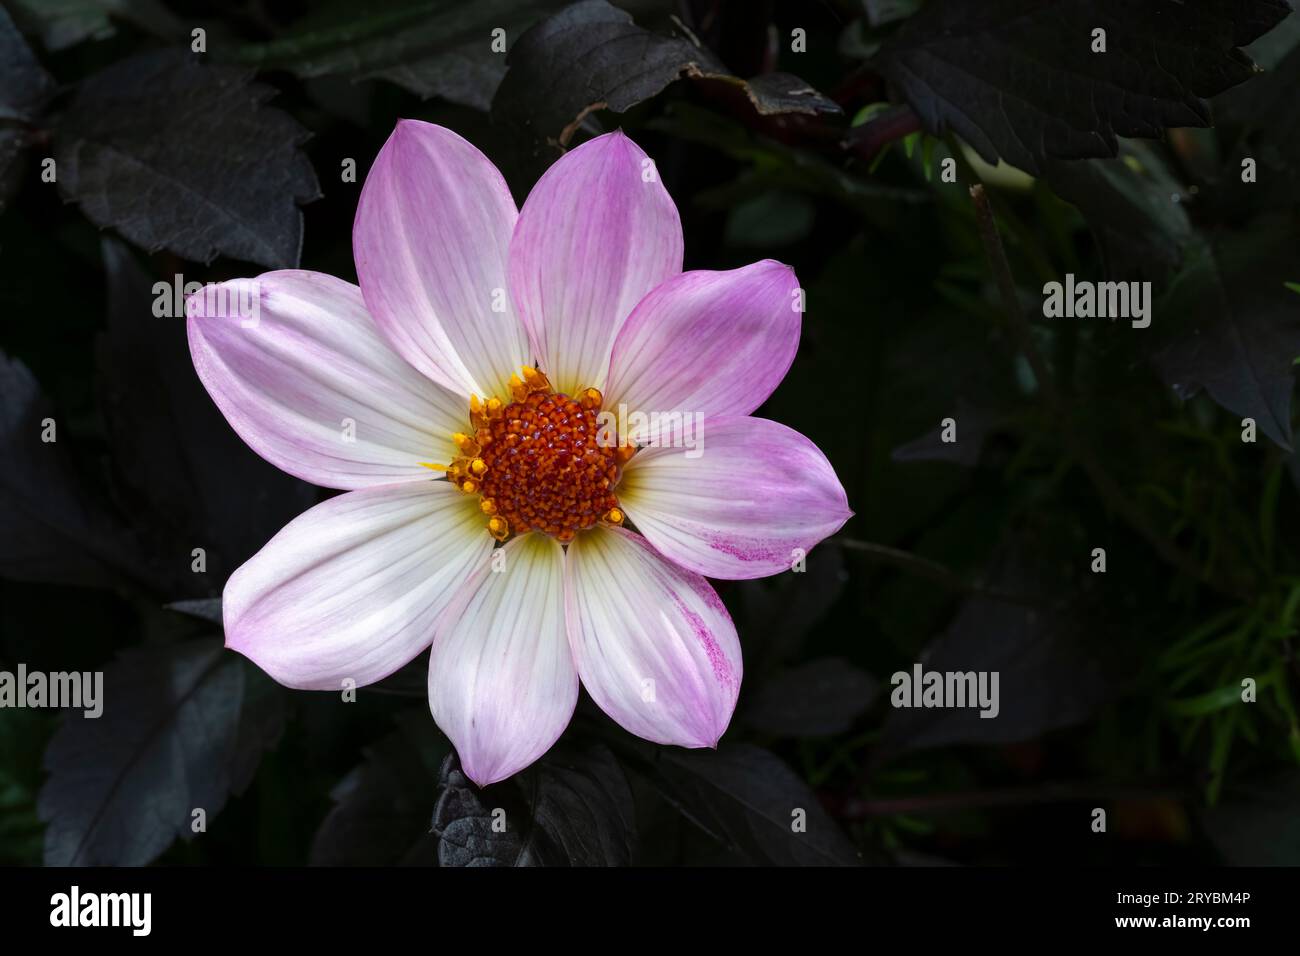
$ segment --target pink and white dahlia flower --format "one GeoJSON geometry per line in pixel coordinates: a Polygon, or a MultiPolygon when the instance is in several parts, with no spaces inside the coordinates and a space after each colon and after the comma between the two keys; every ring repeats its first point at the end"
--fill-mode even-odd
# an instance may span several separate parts
{"type": "Polygon", "coordinates": [[[706,577],[754,578],[782,571],[851,516],[844,491],[826,457],[806,438],[779,423],[749,416],[781,381],[797,351],[803,296],[790,267],[768,260],[730,271],[682,271],[683,241],[678,211],[643,151],[619,131],[569,151],[541,177],[520,212],[492,162],[458,135],[436,125],[402,120],[380,152],[364,184],[352,234],[359,285],[309,271],[279,271],[205,288],[188,302],[188,337],[197,374],[233,428],[261,457],[307,482],[347,491],[299,515],[229,579],[224,592],[225,640],[286,687],[326,690],[378,681],[430,647],[428,694],[433,717],[456,747],[466,774],[481,786],[506,778],[543,756],[570,722],[581,683],[600,707],[628,731],[651,741],[688,747],[713,747],[731,720],[743,671],[737,632],[706,577]],[[252,296],[256,323],[210,305],[252,296]],[[679,439],[694,420],[703,424],[687,449],[679,439]],[[618,428],[605,429],[615,408],[626,410],[618,428]]]}

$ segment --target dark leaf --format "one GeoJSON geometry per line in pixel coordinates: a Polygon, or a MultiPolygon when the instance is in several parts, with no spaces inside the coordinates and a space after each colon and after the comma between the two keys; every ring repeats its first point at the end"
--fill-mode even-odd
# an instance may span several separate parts
{"type": "Polygon", "coordinates": [[[0,213],[2,213],[9,200],[17,192],[24,167],[23,152],[27,144],[28,133],[20,127],[0,126],[0,213]]]}
{"type": "MultiPolygon", "coordinates": [[[[919,662],[923,672],[988,674],[986,689],[993,691],[992,674],[997,674],[996,715],[982,718],[978,701],[963,707],[899,707],[894,699],[916,685],[914,670],[908,667],[909,684],[891,682],[883,691],[894,705],[884,727],[881,752],[896,752],[961,743],[1001,743],[1023,741],[1087,719],[1109,694],[1110,684],[1081,607],[1070,606],[1033,608],[979,596],[965,600],[949,628],[922,651],[919,662]]],[[[988,586],[1019,594],[1036,594],[1045,575],[1045,557],[1010,551],[996,558],[988,586]]]]}
{"type": "Polygon", "coordinates": [[[8,0],[17,21],[30,33],[37,33],[46,49],[52,51],[61,50],[88,39],[106,39],[116,32],[109,18],[109,2],[105,0],[8,0]]]}
{"type": "MultiPolygon", "coordinates": [[[[1284,59],[1293,51],[1300,48],[1300,13],[1293,12],[1275,28],[1269,31],[1248,47],[1246,51],[1258,65],[1267,71],[1275,70],[1284,59]]],[[[1294,0],[1288,0],[1291,6],[1295,7],[1294,0]]]]}
{"type": "MultiPolygon", "coordinates": [[[[1224,174],[1231,189],[1229,201],[1239,206],[1250,203],[1257,208],[1265,208],[1279,197],[1291,202],[1300,201],[1300,114],[1295,107],[1296,90],[1300,87],[1300,42],[1295,42],[1300,33],[1300,14],[1293,14],[1288,23],[1286,32],[1294,45],[1276,64],[1246,86],[1229,91],[1215,100],[1216,115],[1244,125],[1249,133],[1241,154],[1234,154],[1224,174]],[[1248,157],[1257,160],[1256,182],[1241,183],[1241,160],[1248,157]]],[[[1270,37],[1285,31],[1278,29],[1270,37]]]]}
{"type": "Polygon", "coordinates": [[[638,26],[629,14],[602,0],[582,0],[533,26],[512,48],[507,59],[508,69],[491,105],[494,119],[540,142],[565,145],[583,118],[601,108],[620,114],[658,93],[675,80],[686,76],[726,85],[742,93],[759,114],[796,112],[812,114],[838,111],[838,106],[795,77],[777,73],[748,83],[730,74],[711,52],[686,37],[658,35],[638,26]]]}
{"type": "Polygon", "coordinates": [[[164,605],[170,610],[213,623],[219,626],[223,625],[222,598],[217,598],[200,599],[179,601],[164,605]]]}
{"type": "Polygon", "coordinates": [[[100,227],[112,227],[149,252],[164,248],[186,258],[206,262],[221,254],[277,268],[297,266],[302,238],[302,217],[298,205],[319,196],[313,168],[299,148],[308,133],[287,114],[263,104],[275,91],[251,81],[250,70],[202,65],[182,53],[161,51],[124,60],[82,82],[56,133],[57,180],[66,199],[78,202],[87,216],[100,227]]]}
{"type": "Polygon", "coordinates": [[[399,64],[376,71],[373,76],[387,80],[425,99],[437,97],[486,112],[505,73],[504,55],[491,53],[486,42],[477,40],[467,47],[432,56],[415,62],[399,64]]]}
{"type": "Polygon", "coordinates": [[[288,36],[266,43],[239,47],[234,54],[237,61],[261,68],[287,69],[305,78],[340,75],[361,79],[375,77],[393,82],[424,98],[438,97],[486,111],[505,70],[505,51],[493,50],[493,30],[503,29],[509,44],[541,16],[561,6],[563,0],[478,0],[473,3],[448,4],[439,0],[381,0],[361,8],[350,2],[333,4],[300,22],[288,36]]]}
{"type": "Polygon", "coordinates": [[[77,475],[63,452],[72,438],[50,408],[30,371],[20,362],[0,353],[0,575],[21,580],[104,586],[119,580],[119,572],[134,573],[137,559],[123,529],[77,475]],[[48,420],[55,441],[41,440],[48,420]]]}
{"type": "Polygon", "coordinates": [[[335,804],[313,839],[310,858],[313,865],[364,865],[425,864],[437,862],[436,841],[430,832],[428,806],[439,785],[439,767],[447,751],[447,741],[437,730],[427,709],[422,707],[401,716],[398,729],[365,751],[365,761],[354,769],[330,792],[335,804]]]}
{"type": "Polygon", "coordinates": [[[1237,415],[1254,418],[1261,431],[1286,450],[1292,446],[1291,399],[1293,384],[1293,361],[1300,352],[1300,296],[1284,286],[1300,273],[1290,232],[1262,224],[1243,234],[1231,234],[1217,242],[1199,241],[1188,250],[1186,262],[1156,306],[1156,325],[1161,325],[1161,345],[1153,360],[1166,382],[1185,398],[1203,387],[1217,403],[1237,415]]]}
{"type": "Polygon", "coordinates": [[[505,867],[538,865],[528,845],[528,829],[526,811],[520,804],[509,780],[485,791],[479,790],[461,771],[455,753],[446,757],[440,777],[441,792],[433,813],[432,828],[439,838],[438,855],[441,866],[494,866],[505,867]],[[500,804],[509,801],[509,808],[500,804]],[[512,817],[516,825],[510,826],[512,817]]]}
{"type": "MultiPolygon", "coordinates": [[[[198,587],[219,587],[225,576],[262,547],[273,534],[313,503],[314,494],[308,485],[276,469],[249,449],[224,420],[197,377],[190,358],[184,316],[155,316],[152,283],[127,246],[108,237],[102,243],[108,286],[108,331],[100,340],[98,353],[105,413],[114,447],[114,461],[123,474],[124,493],[138,497],[143,512],[166,516],[166,523],[155,528],[151,550],[165,557],[160,573],[164,580],[191,581],[191,550],[204,547],[212,577],[198,587]]],[[[168,302],[175,308],[172,283],[166,283],[168,302]]]]}
{"type": "Polygon", "coordinates": [[[544,838],[537,841],[541,858],[548,865],[566,864],[576,866],[624,866],[630,862],[634,835],[632,795],[623,771],[609,750],[601,744],[589,744],[583,750],[571,745],[557,747],[518,781],[531,807],[533,823],[544,838]]]}
{"type": "Polygon", "coordinates": [[[100,40],[113,36],[116,31],[112,18],[130,21],[161,37],[173,37],[182,31],[179,21],[157,0],[7,0],[15,17],[26,31],[39,33],[43,44],[49,51],[59,51],[89,39],[100,40]]]}
{"type": "Polygon", "coordinates": [[[722,83],[737,90],[747,98],[755,112],[761,116],[767,116],[791,113],[814,114],[841,112],[838,104],[821,93],[799,77],[780,72],[763,74],[745,80],[720,72],[715,68],[702,71],[697,77],[693,70],[687,74],[706,83],[722,83]]]}
{"type": "Polygon", "coordinates": [[[1049,158],[1069,159],[1116,156],[1117,136],[1160,137],[1166,128],[1210,126],[1209,98],[1250,78],[1254,64],[1240,49],[1274,27],[1291,12],[1284,0],[990,0],[976,4],[961,0],[930,0],[878,54],[879,66],[919,115],[926,130],[938,136],[953,130],[990,163],[999,158],[1037,175],[1049,158]],[[1092,51],[1094,29],[1105,29],[1106,53],[1092,51]]]}
{"type": "Polygon", "coordinates": [[[1080,208],[1101,250],[1108,278],[1122,281],[1163,281],[1181,265],[1185,248],[1193,237],[1193,229],[1182,201],[1184,194],[1182,184],[1174,178],[1152,148],[1140,142],[1122,143],[1120,158],[1079,161],[1051,161],[1046,168],[1047,179],[1055,193],[1080,208]]]}
{"type": "MultiPolygon", "coordinates": [[[[1003,343],[988,334],[988,323],[969,321],[983,303],[961,299],[960,285],[944,278],[935,279],[945,299],[962,302],[962,309],[940,308],[924,316],[924,320],[906,324],[890,348],[885,371],[900,412],[893,417],[896,427],[892,432],[900,442],[891,449],[890,459],[895,462],[943,461],[971,468],[980,462],[994,439],[1016,421],[1023,396],[1015,387],[1016,375],[1003,343]],[[955,418],[955,442],[944,442],[944,419],[955,418]]],[[[911,468],[896,470],[905,483],[891,497],[919,479],[911,468]]],[[[951,473],[948,480],[961,479],[951,473]]]]}
{"type": "Polygon", "coordinates": [[[448,757],[442,772],[443,790],[434,813],[433,828],[440,836],[438,855],[442,866],[620,866],[630,863],[633,828],[632,795],[621,768],[605,746],[592,743],[582,748],[559,744],[538,763],[506,781],[480,791],[462,775],[454,755],[448,757]]]}
{"type": "Polygon", "coordinates": [[[804,197],[797,194],[770,190],[756,183],[756,195],[734,207],[728,220],[725,239],[729,244],[766,250],[789,245],[806,239],[812,231],[816,215],[815,206],[804,197]]]}
{"type": "Polygon", "coordinates": [[[1233,866],[1300,866],[1300,774],[1293,772],[1265,782],[1246,792],[1228,791],[1222,803],[1201,812],[1202,826],[1227,863],[1233,866]]]}
{"type": "Polygon", "coordinates": [[[789,737],[830,736],[847,730],[873,703],[879,689],[879,681],[841,658],[824,658],[809,662],[766,680],[746,704],[743,717],[749,725],[763,732],[789,737]]]}
{"type": "Polygon", "coordinates": [[[40,865],[44,829],[36,810],[37,795],[42,777],[41,753],[55,718],[51,714],[37,709],[5,707],[0,710],[0,865],[40,865]]]}
{"type": "Polygon", "coordinates": [[[1230,89],[1216,98],[1215,107],[1233,121],[1246,123],[1263,132],[1269,140],[1280,145],[1285,143],[1285,151],[1294,156],[1293,150],[1300,149],[1300,120],[1292,109],[1295,84],[1300,77],[1300,13],[1293,13],[1279,27],[1264,36],[1247,50],[1264,71],[1247,86],[1230,89]]]}
{"type": "Polygon", "coordinates": [[[492,103],[493,118],[541,140],[566,144],[581,119],[596,109],[622,112],[655,95],[689,70],[719,69],[713,56],[684,38],[659,36],[637,26],[630,15],[601,0],[582,0],[537,24],[519,39],[508,55],[506,75],[492,103]]]}
{"type": "Polygon", "coordinates": [[[79,711],[70,712],[48,748],[44,763],[50,776],[39,796],[40,817],[46,821],[45,858],[46,865],[144,865],[158,856],[179,836],[192,840],[193,810],[204,810],[209,826],[231,794],[240,794],[248,785],[264,751],[278,740],[283,726],[283,693],[243,658],[206,639],[167,647],[142,647],[127,651],[103,673],[103,715],[89,719],[79,711]]]}
{"type": "MultiPolygon", "coordinates": [[[[715,149],[752,168],[744,176],[742,182],[748,192],[759,195],[780,191],[826,197],[834,203],[854,210],[868,220],[883,227],[894,221],[881,200],[919,206],[931,202],[928,194],[919,189],[890,185],[851,174],[815,152],[755,136],[736,120],[686,102],[674,102],[665,114],[645,123],[648,128],[715,149]]],[[[706,205],[709,194],[701,196],[701,203],[706,205]]]]}
{"type": "Polygon", "coordinates": [[[28,121],[36,117],[55,91],[55,82],[41,66],[4,8],[0,6],[0,120],[28,121]]]}
{"type": "Polygon", "coordinates": [[[786,573],[772,578],[739,582],[747,655],[757,652],[770,661],[782,661],[796,655],[804,641],[843,593],[847,578],[842,552],[838,547],[822,546],[807,556],[805,571],[786,573]]]}
{"type": "Polygon", "coordinates": [[[862,0],[868,23],[873,27],[877,27],[904,19],[914,14],[921,7],[921,0],[862,0]]]}
{"type": "Polygon", "coordinates": [[[941,420],[930,432],[892,450],[891,460],[898,462],[929,461],[945,461],[973,468],[978,462],[986,441],[1005,423],[1005,416],[991,410],[973,405],[963,398],[958,398],[952,414],[955,424],[955,441],[943,441],[945,428],[941,420]]]}
{"type": "Polygon", "coordinates": [[[774,755],[754,745],[725,745],[715,751],[663,749],[656,767],[661,783],[704,831],[723,838],[733,851],[755,865],[857,865],[860,861],[857,851],[827,814],[805,783],[774,755]]]}

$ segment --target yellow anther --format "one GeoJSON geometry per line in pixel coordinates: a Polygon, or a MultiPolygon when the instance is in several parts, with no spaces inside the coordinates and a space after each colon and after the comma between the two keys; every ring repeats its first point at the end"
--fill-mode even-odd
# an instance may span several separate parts
{"type": "Polygon", "coordinates": [[[470,402],[470,424],[476,430],[486,425],[487,421],[487,416],[484,403],[479,399],[477,395],[471,395],[470,402]]]}
{"type": "Polygon", "coordinates": [[[588,409],[596,409],[600,408],[603,402],[603,398],[602,394],[598,389],[592,388],[588,388],[581,391],[581,404],[588,409]]]}
{"type": "Polygon", "coordinates": [[[527,366],[523,366],[521,370],[523,374],[523,379],[531,391],[550,390],[550,383],[545,374],[532,367],[527,366]]]}
{"type": "Polygon", "coordinates": [[[497,509],[492,499],[488,498],[483,498],[480,502],[480,507],[483,512],[488,515],[493,515],[497,509]]]}
{"type": "Polygon", "coordinates": [[[527,396],[529,390],[520,377],[516,374],[512,374],[508,384],[511,391],[512,397],[515,401],[523,401],[527,396]]]}
{"type": "Polygon", "coordinates": [[[473,474],[479,476],[483,475],[487,470],[487,464],[482,458],[474,458],[470,464],[470,469],[473,474]]]}
{"type": "Polygon", "coordinates": [[[612,524],[621,525],[625,518],[623,512],[617,508],[613,508],[604,515],[604,520],[612,524]]]}
{"type": "Polygon", "coordinates": [[[488,523],[488,529],[490,534],[496,539],[500,541],[505,539],[509,534],[509,525],[505,518],[497,516],[491,518],[488,523]]]}
{"type": "Polygon", "coordinates": [[[486,413],[489,418],[496,418],[500,416],[504,407],[502,402],[497,398],[493,397],[488,399],[486,406],[486,413]]]}
{"type": "Polygon", "coordinates": [[[473,493],[477,491],[477,485],[473,480],[467,479],[460,484],[461,490],[466,493],[473,493]]]}

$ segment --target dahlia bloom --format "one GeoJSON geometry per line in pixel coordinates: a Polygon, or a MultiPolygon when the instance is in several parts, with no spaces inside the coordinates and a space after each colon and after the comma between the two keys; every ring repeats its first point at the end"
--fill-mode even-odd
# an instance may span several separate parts
{"type": "Polygon", "coordinates": [[[363,186],[352,235],[359,285],[309,271],[280,271],[206,287],[186,303],[190,349],[197,374],[228,421],[249,447],[284,471],[320,486],[347,490],[297,517],[228,580],[224,593],[225,641],[285,686],[333,691],[378,681],[428,649],[431,714],[456,747],[466,774],[481,786],[509,777],[544,754],[570,722],[581,683],[601,708],[629,732],[658,743],[714,747],[733,713],[742,674],[740,645],[727,611],[704,576],[737,579],[775,574],[843,524],[851,513],[833,468],[811,441],[778,423],[749,416],[779,384],[797,351],[803,298],[791,268],[769,260],[730,271],[682,272],[683,240],[677,209],[642,150],[618,131],[570,150],[543,175],[519,212],[497,168],[473,146],[447,128],[402,120],[381,150],[363,186]],[[212,302],[254,301],[258,321],[241,321],[212,302]],[[620,407],[634,413],[602,438],[603,413],[620,407]],[[690,447],[681,440],[691,421],[703,424],[690,447]]]}

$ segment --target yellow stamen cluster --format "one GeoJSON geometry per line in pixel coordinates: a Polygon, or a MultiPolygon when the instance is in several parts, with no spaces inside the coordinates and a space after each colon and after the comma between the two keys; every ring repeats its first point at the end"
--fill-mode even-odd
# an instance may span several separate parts
{"type": "Polygon", "coordinates": [[[598,417],[604,398],[596,388],[580,389],[576,397],[555,392],[544,373],[526,366],[509,381],[511,403],[471,396],[470,421],[473,435],[453,434],[459,453],[445,469],[448,479],[466,493],[479,494],[489,533],[499,541],[534,530],[549,534],[563,542],[572,541],[578,532],[601,522],[618,526],[626,519],[613,492],[624,466],[637,449],[631,444],[610,444],[599,441],[598,417]]]}

